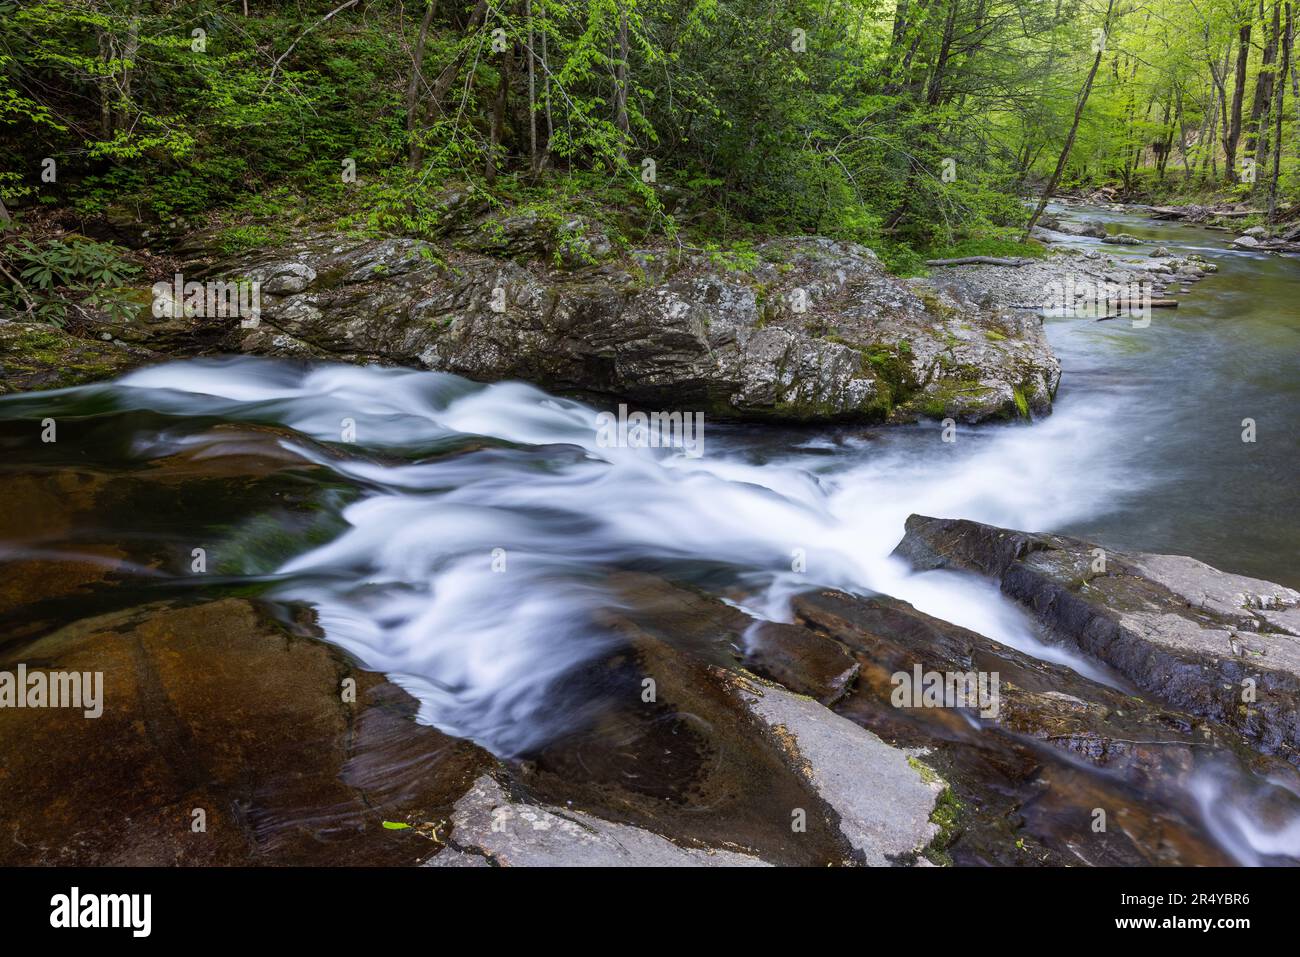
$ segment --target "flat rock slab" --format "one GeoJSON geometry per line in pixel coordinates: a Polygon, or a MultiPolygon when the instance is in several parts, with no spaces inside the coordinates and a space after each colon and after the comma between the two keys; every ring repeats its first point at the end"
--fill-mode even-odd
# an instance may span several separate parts
{"type": "Polygon", "coordinates": [[[732,677],[730,685],[733,694],[777,737],[789,758],[822,800],[838,815],[842,834],[868,865],[879,866],[917,862],[919,855],[939,832],[931,817],[945,785],[932,774],[928,782],[908,760],[908,752],[885,743],[878,736],[812,701],[771,683],[732,677]]]}
{"type": "Polygon", "coordinates": [[[998,579],[1003,592],[1031,609],[1051,637],[1075,646],[1117,669],[1141,688],[1190,713],[1227,723],[1264,751],[1300,763],[1300,592],[1271,582],[1225,573],[1188,557],[1108,551],[1078,539],[1008,530],[975,522],[912,515],[895,554],[919,569],[953,568],[974,571],[998,579]]]}
{"type": "Polygon", "coordinates": [[[449,847],[425,862],[428,867],[486,866],[617,867],[621,866],[666,867],[768,866],[756,857],[719,849],[683,847],[645,829],[606,821],[583,812],[511,800],[493,777],[484,773],[454,806],[449,847]]]}
{"type": "Polygon", "coordinates": [[[440,821],[492,759],[477,747],[415,723],[416,701],[380,675],[360,670],[331,645],[287,632],[250,601],[229,598],[195,604],[157,603],[84,619],[0,655],[0,670],[100,672],[102,676],[101,716],[87,719],[78,708],[0,708],[0,804],[10,825],[0,848],[0,865],[159,866],[192,865],[408,865],[423,859],[431,846],[417,825],[440,821]],[[385,828],[384,821],[411,825],[401,829],[385,828]]]}

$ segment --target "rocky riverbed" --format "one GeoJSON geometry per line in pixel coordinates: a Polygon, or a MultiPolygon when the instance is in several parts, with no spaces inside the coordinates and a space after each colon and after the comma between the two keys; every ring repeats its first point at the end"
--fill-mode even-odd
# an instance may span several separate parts
{"type": "MultiPolygon", "coordinates": [[[[446,512],[438,496],[504,487],[519,444],[440,438],[413,458],[326,441],[289,427],[240,422],[212,391],[219,380],[274,389],[279,372],[219,374],[181,367],[157,394],[71,390],[45,409],[64,429],[57,443],[32,445],[31,397],[0,407],[7,458],[0,538],[6,544],[2,669],[104,674],[105,713],[93,721],[72,710],[0,709],[4,764],[0,793],[13,825],[0,855],[5,864],[425,863],[437,866],[616,865],[1212,864],[1290,861],[1289,845],[1271,838],[1300,814],[1295,715],[1300,702],[1299,593],[1176,557],[1109,552],[1085,541],[913,515],[893,560],[932,575],[986,576],[1028,615],[1042,644],[1019,649],[883,593],[810,585],[795,588],[784,615],[760,615],[753,580],[703,575],[644,546],[623,556],[613,542],[597,503],[558,524],[589,523],[574,539],[578,578],[568,556],[535,581],[529,568],[565,539],[549,532],[533,544],[501,523],[503,504],[446,512]],[[345,637],[332,598],[298,601],[284,587],[314,567],[299,556],[316,546],[329,580],[365,583],[350,614],[395,619],[431,573],[427,623],[392,635],[419,653],[383,666],[374,646],[345,637]],[[568,595],[575,584],[591,597],[544,627],[509,617],[524,643],[503,645],[482,619],[568,595]],[[487,547],[472,546],[460,571],[457,524],[476,511],[499,516],[484,542],[506,542],[511,559],[498,575],[487,547]],[[510,700],[504,726],[465,717],[479,682],[520,654],[532,655],[483,703],[494,716],[499,693],[510,700]],[[407,534],[369,525],[366,514],[408,503],[407,534]],[[183,416],[174,389],[188,377],[206,415],[183,416]],[[450,667],[476,651],[502,657],[488,672],[450,667]],[[460,590],[465,599],[445,623],[434,609],[460,590]],[[402,580],[387,585],[381,555],[396,557],[402,580]],[[573,625],[597,640],[574,658],[573,625]],[[454,571],[420,571],[417,549],[454,571]],[[205,542],[207,569],[195,574],[192,543],[205,542]],[[526,709],[530,686],[542,694],[545,713],[526,709]],[[358,569],[347,542],[375,556],[358,569]],[[551,675],[540,686],[521,676],[545,666],[551,675]],[[951,698],[950,678],[975,696],[951,698]]],[[[542,443],[550,467],[524,466],[536,486],[549,469],[608,469],[542,443]]],[[[535,490],[559,516],[564,493],[541,485],[535,490]]]]}
{"type": "MultiPolygon", "coordinates": [[[[1198,865],[1300,862],[1292,834],[1300,808],[1300,592],[1183,557],[1111,548],[1080,538],[919,514],[876,522],[870,472],[822,472],[815,459],[886,453],[878,425],[951,417],[971,424],[1047,413],[1061,373],[1043,334],[1044,288],[1149,282],[1154,295],[1178,294],[1215,269],[1203,256],[1060,250],[1024,264],[938,266],[926,280],[895,280],[865,248],[805,236],[764,244],[752,263],[660,249],[607,260],[601,238],[580,224],[503,223],[494,231],[469,218],[446,247],[323,236],[231,261],[192,240],[186,277],[256,278],[263,288],[258,324],[149,311],[97,341],[0,321],[9,396],[0,402],[5,500],[0,507],[0,670],[103,674],[106,708],[92,721],[76,710],[0,707],[0,804],[9,809],[0,864],[855,865],[1198,865]],[[728,425],[704,462],[595,443],[592,408],[570,397],[704,410],[728,425]],[[755,421],[797,423],[802,431],[741,455],[755,421]],[[168,355],[216,351],[263,357],[151,367],[168,355]],[[561,394],[471,381],[526,378],[561,394]]],[[[1024,449],[1003,443],[989,497],[1016,479],[1024,449]]],[[[926,454],[956,470],[940,443],[926,454]]],[[[905,479],[889,495],[914,501],[905,479]]]]}

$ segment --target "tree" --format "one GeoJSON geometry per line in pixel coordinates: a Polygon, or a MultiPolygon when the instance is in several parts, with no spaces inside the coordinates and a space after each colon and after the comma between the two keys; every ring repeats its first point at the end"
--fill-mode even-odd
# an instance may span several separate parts
{"type": "Polygon", "coordinates": [[[1108,0],[1106,13],[1103,18],[1099,36],[1094,41],[1095,54],[1091,66],[1078,97],[1070,129],[1060,153],[1055,169],[1044,190],[1037,206],[1026,225],[1022,240],[1027,239],[1058,186],[1076,137],[1080,121],[1095,79],[1111,29],[1115,0],[1108,0]]]}

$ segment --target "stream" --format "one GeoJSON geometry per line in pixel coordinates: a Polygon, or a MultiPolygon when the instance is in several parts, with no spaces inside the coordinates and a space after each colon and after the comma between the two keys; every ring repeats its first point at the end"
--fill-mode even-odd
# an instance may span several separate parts
{"type": "MultiPolygon", "coordinates": [[[[611,647],[599,613],[619,600],[605,586],[611,569],[645,571],[696,586],[764,619],[789,621],[789,596],[817,586],[894,596],[927,613],[1114,687],[1123,684],[1099,665],[1040,640],[1030,619],[988,583],[951,572],[914,573],[891,556],[909,513],[966,518],[1014,528],[1079,535],[1111,547],[1191,555],[1225,570],[1300,586],[1294,551],[1300,536],[1300,433],[1294,428],[1300,331],[1297,260],[1229,249],[1229,234],[1088,209],[1085,214],[1180,253],[1200,251],[1221,267],[1143,329],[1083,319],[1048,319],[1048,336],[1065,370],[1053,413],[1037,422],[959,428],[957,442],[942,442],[937,422],[894,428],[785,429],[709,422],[700,458],[669,449],[607,447],[596,437],[594,408],[517,382],[483,385],[440,373],[333,365],[306,367],[253,358],[193,360],[146,368],[109,383],[0,399],[4,473],[138,476],[174,456],[210,464],[241,450],[226,425],[273,427],[284,453],[309,464],[271,491],[221,479],[220,470],[168,491],[153,507],[98,508],[79,528],[52,522],[44,535],[0,543],[0,559],[49,558],[95,562],[112,546],[118,585],[45,607],[42,620],[58,622],[200,589],[251,595],[284,608],[310,605],[325,637],[415,696],[422,721],[511,759],[532,754],[582,725],[583,709],[555,705],[556,683],[611,647]],[[58,442],[41,442],[39,422],[59,422],[58,442]],[[1257,442],[1241,442],[1242,418],[1257,421],[1257,442]],[[195,548],[204,550],[205,574],[192,575],[195,548]]],[[[1192,797],[1205,816],[1198,827],[1240,864],[1300,856],[1300,821],[1260,823],[1203,780],[1192,797]]],[[[1105,247],[1108,253],[1146,255],[1151,247],[1105,247]]],[[[21,609],[2,619],[8,632],[26,613],[21,609]]],[[[7,658],[22,638],[0,638],[7,658]]]]}

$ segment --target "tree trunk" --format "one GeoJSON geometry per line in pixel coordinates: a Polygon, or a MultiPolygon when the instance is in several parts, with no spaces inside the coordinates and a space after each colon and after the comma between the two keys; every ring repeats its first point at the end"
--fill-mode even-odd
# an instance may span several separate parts
{"type": "Polygon", "coordinates": [[[629,36],[626,6],[627,0],[620,0],[618,8],[619,12],[619,26],[618,31],[619,57],[616,72],[615,124],[621,135],[619,149],[620,160],[625,160],[629,128],[627,108],[627,79],[629,48],[629,36]]]}
{"type": "Polygon", "coordinates": [[[489,186],[495,183],[498,169],[497,156],[504,138],[504,124],[508,105],[509,87],[513,56],[513,48],[508,48],[502,55],[503,59],[501,64],[499,85],[491,119],[490,141],[486,159],[485,180],[489,186]]]}
{"type": "Polygon", "coordinates": [[[948,9],[940,47],[934,70],[929,80],[926,98],[927,105],[931,107],[937,106],[942,98],[942,88],[954,38],[957,12],[957,0],[948,0],[948,9]]]}
{"type": "MultiPolygon", "coordinates": [[[[123,52],[123,72],[120,90],[122,103],[130,105],[134,68],[132,64],[139,50],[140,14],[141,0],[134,0],[131,10],[123,52]]],[[[128,125],[126,114],[119,113],[117,126],[124,126],[128,125]]]]}
{"type": "Polygon", "coordinates": [[[534,40],[531,0],[525,0],[525,16],[527,27],[528,96],[530,167],[530,171],[535,173],[538,167],[538,153],[536,99],[536,86],[534,40]]]}
{"type": "MultiPolygon", "coordinates": [[[[427,129],[434,117],[441,112],[441,102],[454,83],[468,55],[469,48],[465,47],[443,69],[435,80],[433,88],[425,100],[420,126],[421,130],[427,129]]],[[[465,29],[466,36],[475,33],[484,21],[488,10],[487,0],[478,0],[465,29]]],[[[417,168],[422,164],[425,151],[422,143],[415,143],[412,148],[410,163],[412,168],[417,168]]]]}
{"type": "MultiPolygon", "coordinates": [[[[1066,165],[1076,137],[1079,124],[1101,62],[1104,49],[1097,49],[1094,60],[1078,99],[1071,127],[1052,176],[1044,190],[1041,198],[1024,231],[1022,242],[1027,240],[1029,236],[1058,185],[1066,165]]],[[[1109,0],[1107,10],[1102,27],[1103,38],[1109,35],[1115,0],[1109,0]]]]}
{"type": "Polygon", "coordinates": [[[1257,156],[1263,166],[1264,158],[1258,155],[1260,134],[1267,140],[1268,132],[1268,112],[1273,100],[1274,66],[1276,60],[1280,25],[1280,12],[1278,0],[1274,0],[1271,22],[1265,16],[1264,0],[1260,0],[1260,20],[1265,29],[1265,43],[1262,53],[1260,69],[1257,75],[1246,139],[1245,152],[1257,156]]]}
{"type": "Polygon", "coordinates": [[[1239,29],[1239,39],[1235,73],[1235,82],[1230,115],[1224,131],[1225,176],[1229,183],[1237,173],[1237,152],[1241,131],[1243,98],[1246,81],[1247,62],[1250,49],[1251,24],[1248,19],[1239,29]]]}
{"type": "Polygon", "coordinates": [[[548,45],[549,17],[543,22],[542,39],[542,63],[544,76],[543,97],[545,105],[546,125],[546,144],[543,156],[543,165],[549,165],[551,152],[551,147],[554,131],[551,94],[551,77],[549,63],[548,45]]]}
{"type": "Polygon", "coordinates": [[[1285,85],[1284,78],[1289,69],[1294,35],[1291,2],[1285,4],[1285,26],[1281,46],[1281,67],[1276,85],[1275,120],[1275,130],[1272,171],[1270,184],[1267,221],[1271,226],[1276,220],[1277,194],[1282,148],[1282,134],[1285,85]]]}
{"type": "Polygon", "coordinates": [[[413,136],[417,126],[417,105],[419,101],[419,91],[423,83],[423,63],[428,33],[436,8],[436,0],[426,0],[426,9],[420,25],[412,57],[413,63],[405,98],[406,128],[408,136],[408,160],[413,160],[417,150],[413,136]]]}

